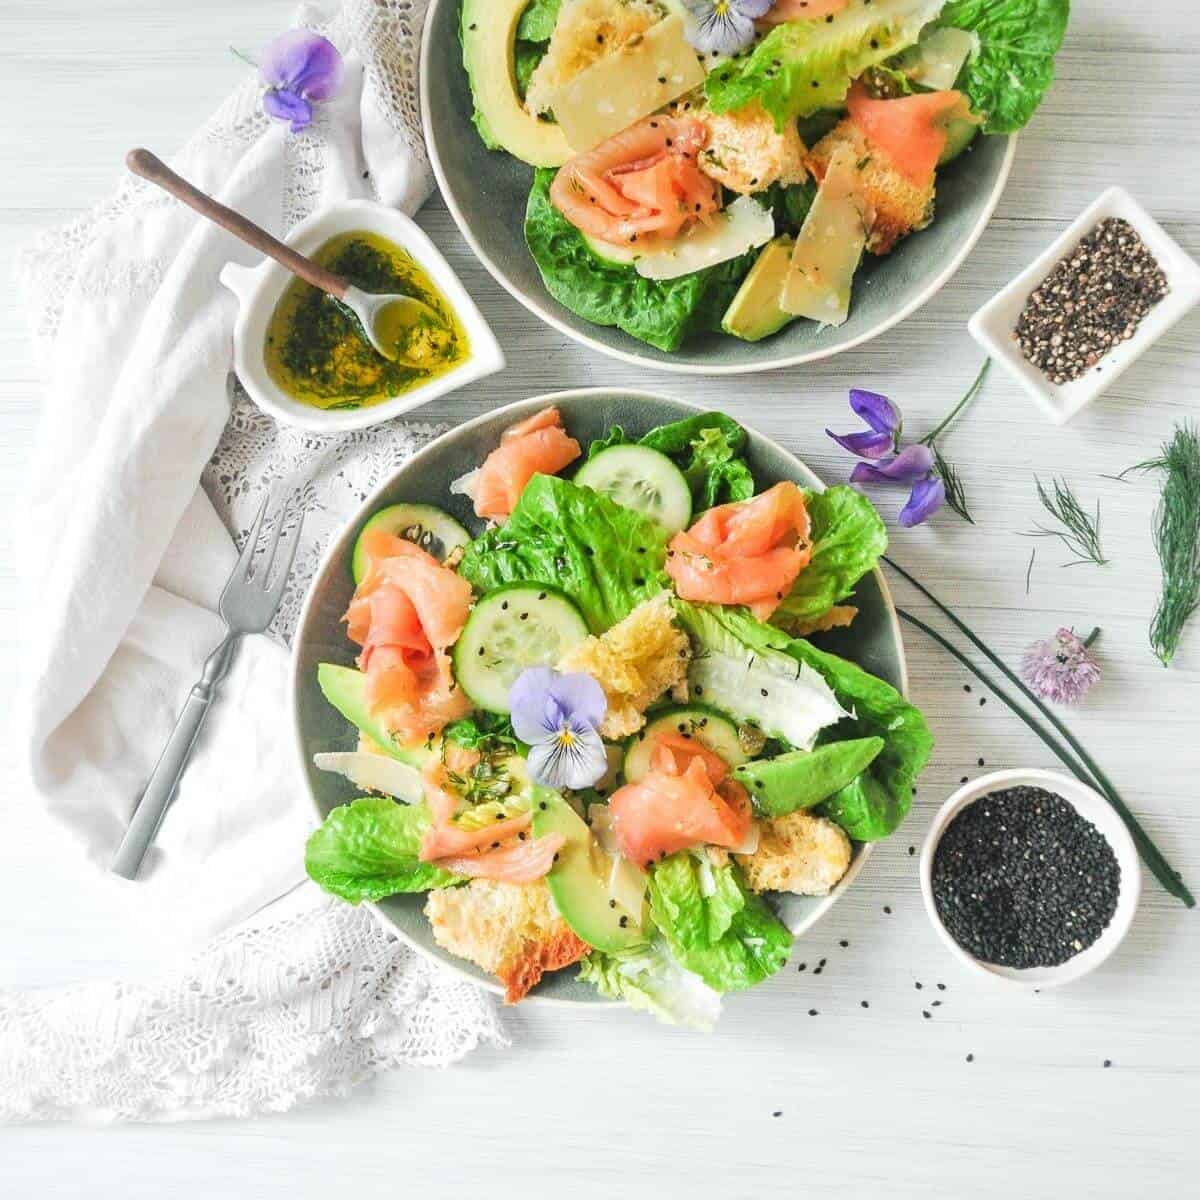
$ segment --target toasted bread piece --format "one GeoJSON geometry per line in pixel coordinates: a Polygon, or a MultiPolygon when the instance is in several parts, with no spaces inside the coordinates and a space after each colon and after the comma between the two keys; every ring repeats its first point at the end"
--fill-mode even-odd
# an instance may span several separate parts
{"type": "Polygon", "coordinates": [[[850,840],[842,829],[832,821],[801,810],[784,816],[761,822],[758,847],[752,855],[734,855],[745,872],[748,885],[754,892],[779,891],[805,895],[826,895],[847,871],[851,857],[850,840]]]}
{"type": "Polygon", "coordinates": [[[835,605],[821,616],[802,622],[797,622],[788,626],[788,632],[797,637],[807,637],[812,634],[851,626],[858,613],[857,607],[850,605],[835,605]]]}
{"type": "Polygon", "coordinates": [[[679,686],[686,678],[690,648],[686,634],[675,625],[669,592],[665,591],[636,607],[625,619],[599,637],[589,637],[571,649],[557,664],[560,671],[585,672],[600,682],[608,701],[608,709],[599,730],[610,741],[630,735],[645,725],[645,709],[666,692],[679,686]]]}
{"type": "Polygon", "coordinates": [[[539,981],[545,972],[559,969],[581,959],[590,949],[554,910],[546,883],[516,884],[477,878],[464,887],[435,890],[428,894],[425,909],[438,945],[496,975],[505,986],[505,1002],[512,1004],[522,999],[539,981]]]}
{"type": "Polygon", "coordinates": [[[858,127],[846,117],[812,148],[803,161],[818,181],[822,179],[836,150],[843,146],[850,146],[860,170],[863,190],[871,220],[866,249],[877,255],[887,254],[906,236],[929,225],[933,217],[935,188],[933,182],[926,188],[918,187],[896,169],[886,152],[872,146],[858,127]]]}
{"type": "Polygon", "coordinates": [[[777,130],[773,119],[757,101],[728,113],[717,114],[700,105],[685,101],[680,107],[704,124],[709,132],[707,144],[698,157],[698,164],[703,172],[733,191],[743,194],[759,192],[776,182],[788,185],[803,182],[808,173],[804,164],[806,148],[793,121],[787,122],[782,133],[777,130]]]}

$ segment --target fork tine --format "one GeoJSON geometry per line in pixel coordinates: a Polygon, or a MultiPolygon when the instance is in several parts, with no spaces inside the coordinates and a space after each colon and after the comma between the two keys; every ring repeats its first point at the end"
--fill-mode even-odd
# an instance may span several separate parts
{"type": "Polygon", "coordinates": [[[263,554],[264,558],[261,570],[256,573],[256,578],[261,578],[263,590],[268,588],[276,553],[285,528],[287,519],[295,494],[291,492],[285,499],[278,511],[268,545],[264,546],[263,554]]]}
{"type": "Polygon", "coordinates": [[[286,586],[300,541],[300,537],[304,521],[305,513],[301,508],[296,525],[291,535],[274,581],[270,583],[268,590],[268,597],[273,612],[278,606],[286,586]]]}
{"type": "Polygon", "coordinates": [[[248,534],[234,570],[230,577],[230,581],[248,578],[267,509],[269,497],[269,493],[264,496],[252,527],[248,534]]]}

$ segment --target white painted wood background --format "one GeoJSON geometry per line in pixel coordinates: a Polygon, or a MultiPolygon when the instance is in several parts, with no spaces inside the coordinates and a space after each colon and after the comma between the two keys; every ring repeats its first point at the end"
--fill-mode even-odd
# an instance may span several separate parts
{"type": "MultiPolygon", "coordinates": [[[[849,897],[797,949],[792,967],[754,993],[730,1000],[720,1029],[708,1039],[662,1028],[635,1014],[523,1008],[508,1017],[513,1050],[478,1054],[449,1072],[398,1071],[345,1099],[257,1121],[114,1128],[28,1127],[0,1133],[0,1194],[15,1197],[292,1197],[440,1195],[721,1196],[1117,1197],[1136,1192],[1195,1194],[1200,1114],[1200,913],[1188,913],[1149,882],[1131,937],[1103,971],[1059,994],[1010,994],[965,975],[937,944],[920,907],[913,846],[944,795],[980,766],[1055,765],[1045,750],[997,703],[964,694],[965,673],[920,639],[909,638],[914,698],[928,713],[939,743],[908,825],[879,851],[849,897]]],[[[1010,662],[1027,642],[1064,624],[1102,625],[1106,680],[1073,724],[1196,890],[1200,890],[1200,620],[1168,673],[1154,662],[1145,639],[1158,581],[1149,528],[1155,485],[1102,479],[1151,454],[1179,419],[1200,417],[1195,313],[1068,430],[1053,430],[1000,372],[944,446],[966,479],[979,524],[971,529],[947,514],[924,530],[896,533],[893,552],[963,613],[1010,662]],[[1110,567],[1059,569],[1065,556],[1043,541],[1026,594],[1027,530],[1039,514],[1032,479],[1062,471],[1088,502],[1100,498],[1110,567]]],[[[830,363],[725,383],[642,372],[588,353],[540,326],[476,265],[436,199],[420,218],[479,300],[510,355],[508,371],[430,410],[451,422],[534,392],[585,383],[644,385],[723,407],[787,444],[830,480],[848,468],[820,431],[847,424],[845,390],[855,384],[887,392],[904,406],[912,433],[927,431],[972,379],[981,357],[965,332],[965,318],[1107,184],[1125,183],[1193,254],[1200,253],[1196,111],[1200,104],[1200,25],[1188,0],[1137,6],[1100,1],[1077,6],[1055,87],[1020,148],[1013,177],[989,231],[952,284],[901,328],[830,363]]],[[[226,47],[255,48],[290,23],[290,0],[0,1],[0,245],[5,258],[41,228],[64,221],[109,193],[132,143],[171,152],[244,70],[226,47]]],[[[18,788],[6,787],[0,847],[0,986],[36,987],[144,970],[157,954],[107,919],[103,897],[72,855],[49,842],[18,788]]],[[[0,291],[0,497],[13,520],[21,520],[21,474],[38,416],[38,393],[15,301],[0,291]]],[[[0,550],[0,617],[11,617],[16,597],[5,542],[0,550]]],[[[10,667],[18,639],[37,634],[0,618],[0,652],[10,667]]],[[[922,612],[902,584],[899,599],[922,612]]]]}

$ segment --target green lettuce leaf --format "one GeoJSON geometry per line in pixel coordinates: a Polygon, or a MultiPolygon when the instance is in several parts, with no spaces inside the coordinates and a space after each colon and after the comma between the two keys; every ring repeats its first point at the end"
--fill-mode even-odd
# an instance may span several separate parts
{"type": "Polygon", "coordinates": [[[519,39],[531,42],[545,42],[550,39],[557,21],[562,0],[531,0],[520,19],[516,32],[519,39]]]}
{"type": "Polygon", "coordinates": [[[652,916],[675,958],[719,993],[750,988],[784,967],[791,950],[792,935],[761,897],[748,890],[736,865],[714,866],[705,854],[682,851],[655,864],[649,872],[649,893],[652,916]]]}
{"type": "Polygon", "coordinates": [[[762,192],[755,194],[755,199],[773,214],[777,233],[798,233],[816,196],[817,186],[814,180],[810,178],[801,183],[788,185],[776,182],[762,192]]]}
{"type": "Polygon", "coordinates": [[[673,459],[683,472],[692,490],[697,511],[722,503],[746,499],[755,494],[754,478],[741,455],[747,440],[745,429],[731,418],[720,412],[700,413],[654,429],[640,439],[640,443],[673,459]]]}
{"type": "Polygon", "coordinates": [[[519,97],[524,100],[531,76],[546,53],[546,45],[541,43],[519,40],[514,44],[514,76],[519,97]]]}
{"type": "Polygon", "coordinates": [[[525,226],[526,241],[549,293],[568,309],[596,325],[613,326],[663,351],[676,351],[689,334],[719,329],[721,317],[754,261],[755,251],[673,280],[657,281],[641,277],[632,266],[605,262],[592,253],[582,235],[550,201],[549,190],[555,171],[544,169],[536,172],[528,203],[525,226]]]}
{"type": "Polygon", "coordinates": [[[852,81],[868,67],[878,64],[917,41],[922,27],[937,17],[945,0],[877,0],[871,5],[853,5],[830,20],[790,21],[776,26],[747,56],[729,60],[708,73],[705,88],[709,104],[718,114],[738,109],[758,99],[782,131],[787,121],[824,109],[841,108],[852,81]]]}
{"type": "MultiPolygon", "coordinates": [[[[922,714],[888,683],[873,676],[855,664],[756,620],[745,609],[677,603],[681,621],[693,635],[715,643],[721,637],[734,639],[748,651],[771,663],[783,655],[822,677],[844,710],[852,714],[821,731],[818,744],[879,736],[886,743],[866,773],[882,787],[882,794],[862,783],[862,794],[851,797],[840,794],[816,809],[840,824],[844,818],[848,835],[859,840],[877,840],[893,832],[911,808],[913,784],[928,760],[934,742],[922,714]],[[870,808],[870,820],[859,817],[865,806],[870,808]]],[[[717,644],[717,652],[728,653],[728,642],[717,644]]],[[[721,697],[706,696],[712,703],[723,704],[721,697]]]]}
{"type": "Polygon", "coordinates": [[[612,425],[605,436],[595,439],[589,444],[584,461],[588,462],[605,450],[615,446],[630,444],[632,440],[626,434],[623,428],[619,425],[612,425]]]}
{"type": "Polygon", "coordinates": [[[593,633],[600,634],[670,584],[664,570],[666,536],[654,522],[595,491],[552,476],[536,475],[524,490],[518,504],[505,524],[489,531],[468,546],[458,570],[477,589],[485,592],[506,583],[531,582],[550,584],[573,598],[593,633]]]}
{"type": "Polygon", "coordinates": [[[888,540],[885,525],[871,501],[853,488],[843,485],[807,495],[806,503],[812,524],[813,557],[797,577],[791,590],[771,617],[771,623],[786,629],[817,619],[851,594],[856,583],[874,568],[879,558],[887,549],[888,540]]]}
{"type": "Polygon", "coordinates": [[[672,956],[665,938],[658,936],[650,942],[614,955],[593,951],[580,965],[579,978],[594,984],[603,996],[624,1001],[632,1008],[650,1013],[665,1022],[707,1032],[713,1028],[720,1013],[721,995],[711,988],[697,975],[683,968],[672,956]]]}
{"type": "Polygon", "coordinates": [[[971,100],[972,109],[985,118],[985,133],[1010,133],[1025,127],[1054,79],[1054,57],[1061,46],[1069,19],[1070,0],[949,0],[937,24],[974,32],[980,46],[967,62],[961,84],[971,100]]]}
{"type": "Polygon", "coordinates": [[[419,892],[455,885],[465,881],[438,866],[418,861],[421,839],[432,821],[426,805],[405,805],[383,796],[362,797],[334,810],[310,837],[306,846],[305,864],[308,875],[325,890],[355,905],[365,900],[374,901],[393,894],[419,892]]]}
{"type": "Polygon", "coordinates": [[[853,840],[864,842],[879,840],[887,836],[899,826],[907,812],[907,807],[872,774],[865,772],[823,803],[818,811],[836,822],[853,840]]]}

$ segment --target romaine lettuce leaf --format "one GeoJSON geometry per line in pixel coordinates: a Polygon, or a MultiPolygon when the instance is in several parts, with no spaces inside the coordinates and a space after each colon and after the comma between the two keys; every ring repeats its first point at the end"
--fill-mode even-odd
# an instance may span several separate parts
{"type": "Polygon", "coordinates": [[[556,477],[537,474],[525,488],[516,507],[504,525],[488,531],[469,545],[457,570],[482,592],[510,582],[537,582],[551,585],[566,593],[576,603],[593,633],[602,633],[670,584],[664,570],[666,534],[648,518],[617,504],[604,495],[556,477]]]}
{"type": "Polygon", "coordinates": [[[420,862],[418,855],[422,838],[432,821],[426,805],[405,805],[384,796],[363,797],[335,809],[309,838],[304,861],[308,875],[325,890],[355,905],[364,900],[374,901],[393,894],[417,892],[454,885],[465,881],[438,866],[420,862]]]}
{"type": "Polygon", "coordinates": [[[712,989],[722,992],[747,989],[783,968],[791,951],[792,935],[762,898],[746,888],[739,869],[731,862],[724,866],[714,866],[706,853],[683,851],[654,864],[649,873],[649,896],[652,915],[676,959],[688,970],[698,974],[712,989]]]}
{"type": "Polygon", "coordinates": [[[889,835],[902,822],[907,810],[898,798],[868,771],[863,773],[824,802],[818,809],[819,813],[832,819],[855,841],[866,842],[879,840],[889,835]]]}
{"type": "Polygon", "coordinates": [[[756,251],[672,280],[657,281],[644,278],[631,266],[603,261],[590,251],[581,233],[552,204],[548,193],[555,171],[547,169],[536,171],[527,207],[525,230],[527,244],[548,291],[560,304],[594,324],[617,327],[636,338],[667,352],[677,350],[689,333],[719,329],[721,317],[753,263],[756,251]]]}
{"type": "Polygon", "coordinates": [[[856,583],[874,567],[888,545],[886,527],[871,501],[851,487],[840,485],[805,497],[812,524],[813,557],[796,579],[790,592],[771,616],[771,623],[785,629],[819,618],[840,601],[850,596],[856,583]]]}
{"type": "Polygon", "coordinates": [[[650,942],[615,955],[594,951],[580,963],[579,979],[595,984],[600,993],[608,998],[624,1000],[631,1008],[649,1012],[665,1022],[707,1032],[713,1028],[720,1014],[721,1002],[720,994],[711,988],[697,975],[683,968],[672,956],[664,937],[658,936],[650,942]]]}
{"type": "Polygon", "coordinates": [[[530,0],[519,21],[516,33],[518,38],[530,42],[545,42],[550,39],[557,21],[562,0],[530,0]]]}
{"type": "Polygon", "coordinates": [[[720,412],[706,412],[652,429],[639,442],[672,458],[682,470],[692,489],[697,511],[722,503],[747,499],[754,494],[755,486],[753,477],[741,454],[747,439],[745,429],[731,418],[720,412]]]}
{"type": "Polygon", "coordinates": [[[1054,57],[1061,46],[1069,19],[1070,0],[949,0],[938,21],[939,26],[959,28],[976,34],[980,49],[967,62],[961,85],[970,97],[972,109],[985,118],[985,133],[1010,133],[1021,129],[1029,121],[1054,78],[1054,57]]]}
{"type": "MultiPolygon", "coordinates": [[[[886,743],[867,773],[882,787],[886,800],[867,785],[853,796],[836,797],[817,809],[840,823],[845,819],[847,832],[858,840],[876,840],[894,831],[911,807],[913,784],[928,760],[934,742],[922,714],[891,685],[871,675],[858,666],[757,620],[742,608],[676,603],[682,624],[705,645],[728,653],[730,638],[748,652],[775,662],[778,655],[819,674],[849,716],[821,731],[818,744],[878,736],[886,743]]],[[[704,700],[723,707],[726,698],[705,694],[704,700]]]]}
{"type": "Polygon", "coordinates": [[[788,121],[826,109],[842,107],[852,81],[868,67],[880,63],[917,41],[923,26],[938,17],[945,0],[878,0],[868,4],[854,2],[831,20],[791,21],[776,26],[749,55],[727,61],[708,73],[705,88],[709,105],[718,113],[736,110],[757,99],[773,117],[780,131],[788,121]]]}

